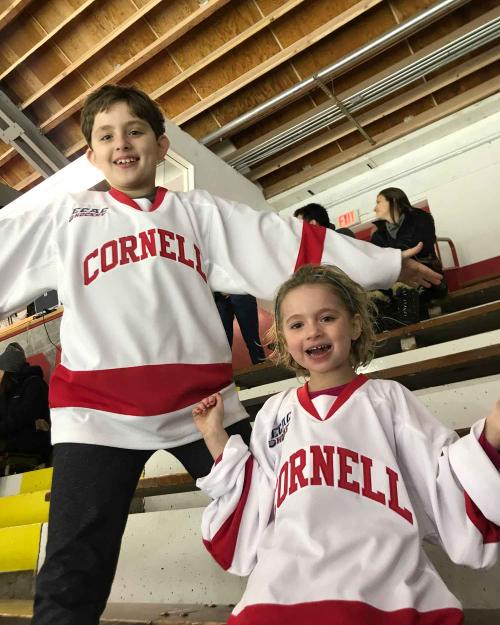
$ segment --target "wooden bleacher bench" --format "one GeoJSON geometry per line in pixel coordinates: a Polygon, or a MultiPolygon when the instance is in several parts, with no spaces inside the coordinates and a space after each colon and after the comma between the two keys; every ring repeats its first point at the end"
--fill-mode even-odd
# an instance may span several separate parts
{"type": "MultiPolygon", "coordinates": [[[[141,478],[134,494],[134,498],[141,498],[153,496],[174,494],[179,493],[190,492],[198,490],[192,477],[187,473],[178,473],[174,474],[145,478],[141,478]]],[[[45,501],[50,501],[50,490],[45,496],[45,501]]]]}
{"type": "Polygon", "coordinates": [[[500,328],[500,300],[442,315],[377,335],[376,357],[393,354],[405,349],[403,345],[403,341],[410,338],[414,339],[417,347],[424,347],[500,328]]]}
{"type": "Polygon", "coordinates": [[[443,313],[449,313],[498,300],[500,299],[500,277],[496,277],[488,280],[483,280],[476,284],[451,292],[444,298],[432,301],[430,305],[439,306],[443,313]]]}

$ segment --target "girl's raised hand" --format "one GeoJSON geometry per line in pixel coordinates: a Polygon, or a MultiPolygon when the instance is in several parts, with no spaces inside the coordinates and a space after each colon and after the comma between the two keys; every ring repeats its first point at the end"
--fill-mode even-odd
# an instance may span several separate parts
{"type": "Polygon", "coordinates": [[[193,408],[192,412],[195,425],[202,435],[209,450],[214,460],[217,460],[223,452],[225,446],[229,438],[223,426],[224,407],[222,397],[219,392],[204,399],[193,408]]]}
{"type": "Polygon", "coordinates": [[[193,418],[196,426],[203,436],[223,428],[223,422],[224,410],[223,401],[220,393],[217,393],[201,400],[192,410],[193,418]]]}
{"type": "Polygon", "coordinates": [[[495,448],[500,451],[500,400],[497,400],[495,405],[490,413],[486,418],[485,429],[485,436],[488,442],[495,448]]]}

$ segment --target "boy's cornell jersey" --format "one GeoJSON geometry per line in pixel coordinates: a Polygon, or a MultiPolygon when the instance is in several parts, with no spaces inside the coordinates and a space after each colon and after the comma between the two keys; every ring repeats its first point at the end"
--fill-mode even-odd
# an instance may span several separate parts
{"type": "Polygon", "coordinates": [[[208,476],[197,481],[198,486],[215,499],[204,511],[202,526],[204,542],[217,561],[233,574],[250,575],[245,593],[228,622],[233,625],[258,625],[270,623],[305,624],[456,625],[463,623],[460,605],[444,584],[420,547],[424,536],[441,543],[453,561],[476,568],[491,566],[497,557],[500,535],[500,475],[477,440],[483,426],[482,420],[473,427],[473,433],[461,439],[438,423],[408,390],[393,381],[368,380],[361,375],[344,390],[332,406],[331,396],[320,396],[311,401],[306,387],[285,392],[270,399],[256,417],[249,451],[239,437],[231,437],[220,460],[208,476]]]}
{"type": "Polygon", "coordinates": [[[53,442],[83,442],[131,448],[154,449],[180,445],[199,438],[191,417],[191,407],[206,395],[221,390],[226,406],[226,426],[245,417],[232,380],[231,353],[211,292],[249,293],[270,301],[277,287],[303,262],[330,262],[339,266],[366,286],[389,285],[400,271],[400,251],[378,248],[322,229],[214,197],[206,192],[175,193],[159,188],[153,203],[143,199],[134,201],[116,190],[106,193],[91,191],[62,197],[47,206],[16,210],[5,208],[0,212],[0,316],[19,308],[50,288],[57,289],[64,308],[61,329],[62,359],[51,380],[50,399],[53,423],[53,442]]]}

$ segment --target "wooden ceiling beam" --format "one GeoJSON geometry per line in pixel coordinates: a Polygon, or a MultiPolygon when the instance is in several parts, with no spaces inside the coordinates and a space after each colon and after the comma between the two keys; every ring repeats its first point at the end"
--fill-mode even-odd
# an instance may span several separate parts
{"type": "Polygon", "coordinates": [[[117,70],[109,74],[59,111],[40,125],[41,131],[48,132],[80,109],[85,99],[91,92],[105,84],[119,81],[125,76],[129,74],[169,45],[179,39],[189,31],[229,2],[231,0],[208,0],[205,4],[182,20],[178,24],[130,59],[122,64],[117,70]]]}
{"type": "Polygon", "coordinates": [[[191,66],[185,69],[177,76],[150,94],[150,97],[155,100],[174,88],[194,75],[229,52],[266,27],[304,2],[306,0],[289,0],[278,8],[270,13],[229,41],[215,50],[210,54],[191,66]]]}
{"type": "Polygon", "coordinates": [[[86,0],[81,6],[59,24],[51,31],[48,33],[30,49],[9,66],[7,70],[0,74],[0,80],[2,80],[6,77],[17,67],[25,61],[71,22],[81,14],[97,0],[86,0]]]}
{"type": "MultiPolygon", "coordinates": [[[[362,125],[369,124],[446,86],[463,78],[500,59],[500,44],[469,60],[461,66],[452,69],[411,90],[356,117],[357,121],[362,125]]],[[[324,134],[294,148],[246,174],[247,179],[254,181],[306,155],[356,131],[351,123],[347,122],[324,134]]],[[[85,141],[81,139],[64,151],[65,156],[70,157],[86,146],[85,141]]],[[[36,171],[31,175],[14,187],[20,191],[41,177],[36,171]]],[[[0,156],[0,168],[2,160],[0,156]]]]}
{"type": "Polygon", "coordinates": [[[132,26],[149,12],[162,2],[162,0],[148,0],[150,1],[134,13],[99,42],[99,44],[93,47],[75,61],[69,65],[61,72],[50,81],[24,101],[20,106],[22,110],[26,108],[38,99],[61,81],[72,73],[82,65],[97,54],[129,28],[132,26]]]}
{"type": "Polygon", "coordinates": [[[14,0],[11,4],[11,6],[0,14],[0,30],[6,27],[11,21],[15,19],[24,8],[30,4],[32,0],[14,0]]]}
{"type": "MultiPolygon", "coordinates": [[[[147,47],[126,62],[121,65],[119,69],[109,74],[104,78],[67,105],[60,109],[57,113],[41,124],[40,128],[44,132],[48,132],[81,108],[85,99],[91,92],[105,84],[119,81],[123,77],[136,69],[164,48],[174,42],[230,1],[228,0],[209,0],[207,2],[147,47]]],[[[16,154],[15,150],[11,149],[0,156],[0,168],[4,165],[16,154]]],[[[85,145],[84,141],[80,141],[69,149],[69,153],[72,154],[85,145]]]]}
{"type": "Polygon", "coordinates": [[[364,0],[357,3],[310,33],[265,61],[210,95],[173,118],[174,122],[180,125],[198,115],[272,70],[353,20],[384,0],[364,0]]]}
{"type": "Polygon", "coordinates": [[[495,77],[439,105],[416,116],[412,119],[401,123],[388,130],[373,137],[377,144],[372,145],[365,141],[327,159],[301,172],[288,177],[264,189],[265,198],[270,198],[290,190],[357,158],[421,128],[429,125],[468,106],[500,91],[500,77],[495,77]]]}
{"type": "MultiPolygon", "coordinates": [[[[358,123],[363,126],[374,122],[450,84],[459,80],[500,59],[500,44],[486,51],[463,64],[444,73],[364,113],[355,116],[358,123]]],[[[349,121],[341,125],[293,148],[287,148],[286,152],[251,170],[246,176],[249,180],[254,181],[339,139],[357,130],[349,121]]],[[[338,98],[342,99],[342,93],[338,98]]]]}
{"type": "MultiPolygon", "coordinates": [[[[490,21],[500,16],[500,7],[497,7],[457,29],[435,41],[431,44],[421,49],[416,53],[403,59],[372,76],[357,84],[341,94],[336,94],[339,99],[344,100],[349,97],[378,81],[383,79],[397,71],[401,70],[411,62],[414,62],[432,53],[461,36],[490,21]]],[[[225,156],[224,160],[233,160],[253,148],[258,146],[278,133],[291,129],[301,122],[305,121],[313,114],[317,114],[331,106],[331,101],[326,101],[314,109],[306,112],[279,127],[272,130],[260,136],[243,146],[225,156]]]]}

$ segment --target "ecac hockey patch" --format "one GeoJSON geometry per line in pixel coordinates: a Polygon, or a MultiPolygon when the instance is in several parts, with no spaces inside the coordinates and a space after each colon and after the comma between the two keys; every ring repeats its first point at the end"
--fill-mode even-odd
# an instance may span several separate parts
{"type": "Polygon", "coordinates": [[[281,421],[278,426],[272,429],[271,438],[268,442],[269,447],[271,448],[282,442],[284,440],[291,418],[291,410],[281,421]]]}
{"type": "Polygon", "coordinates": [[[101,208],[96,208],[83,207],[79,208],[74,208],[69,219],[70,223],[74,218],[81,217],[101,217],[106,213],[108,209],[107,207],[101,208]]]}

